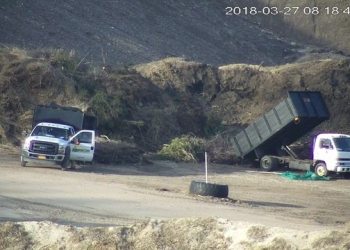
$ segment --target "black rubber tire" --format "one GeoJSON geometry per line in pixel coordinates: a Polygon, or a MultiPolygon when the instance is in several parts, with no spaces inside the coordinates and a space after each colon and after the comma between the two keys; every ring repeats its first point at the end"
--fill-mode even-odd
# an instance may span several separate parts
{"type": "Polygon", "coordinates": [[[61,163],[61,168],[62,170],[66,170],[70,165],[70,150],[71,149],[67,148],[66,147],[65,154],[63,161],[61,163]]]}
{"type": "Polygon", "coordinates": [[[343,178],[346,179],[350,179],[350,173],[343,173],[343,178]]]}
{"type": "Polygon", "coordinates": [[[70,161],[70,169],[75,170],[76,168],[76,162],[74,161],[70,161]]]}
{"type": "Polygon", "coordinates": [[[20,161],[21,159],[21,165],[20,163],[21,167],[26,167],[27,162],[25,161],[24,160],[22,156],[21,155],[20,161]]]}
{"type": "Polygon", "coordinates": [[[328,175],[328,171],[325,163],[321,162],[320,162],[316,164],[314,170],[314,171],[316,174],[317,175],[321,177],[326,177],[328,175]]]}
{"type": "Polygon", "coordinates": [[[279,166],[279,160],[277,158],[270,156],[266,155],[262,157],[260,161],[260,168],[266,171],[272,171],[278,168],[279,166]]]}
{"type": "Polygon", "coordinates": [[[227,198],[229,190],[227,185],[214,184],[210,183],[194,181],[192,181],[190,187],[190,193],[204,196],[211,196],[221,198],[227,198]]]}

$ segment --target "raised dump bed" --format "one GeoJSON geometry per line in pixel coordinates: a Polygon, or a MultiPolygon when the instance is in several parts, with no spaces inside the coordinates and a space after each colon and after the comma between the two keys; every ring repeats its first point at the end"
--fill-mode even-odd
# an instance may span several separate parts
{"type": "Polygon", "coordinates": [[[256,120],[246,128],[231,138],[234,149],[237,155],[243,158],[255,158],[260,159],[265,155],[277,155],[282,146],[291,144],[292,143],[321,123],[329,118],[329,111],[320,92],[312,91],[289,91],[288,97],[256,120]]]}
{"type": "Polygon", "coordinates": [[[77,131],[83,129],[96,130],[97,122],[95,117],[84,114],[80,109],[72,107],[65,107],[55,104],[50,105],[39,105],[35,108],[33,118],[32,126],[35,127],[38,123],[43,122],[47,122],[70,125],[74,127],[77,131]]]}

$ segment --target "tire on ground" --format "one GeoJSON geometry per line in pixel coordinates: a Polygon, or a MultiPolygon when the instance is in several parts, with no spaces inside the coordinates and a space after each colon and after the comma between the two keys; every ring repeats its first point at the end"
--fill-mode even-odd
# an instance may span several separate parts
{"type": "Polygon", "coordinates": [[[346,179],[350,179],[350,173],[349,172],[347,173],[343,173],[343,178],[346,179]]]}
{"type": "Polygon", "coordinates": [[[260,165],[261,169],[265,170],[266,171],[272,171],[278,168],[279,166],[279,160],[277,158],[270,156],[266,155],[262,157],[260,161],[260,165]]]}
{"type": "Polygon", "coordinates": [[[20,159],[21,159],[21,165],[22,167],[26,167],[27,162],[25,161],[24,160],[22,155],[20,159]]]}
{"type": "Polygon", "coordinates": [[[316,164],[315,167],[314,171],[318,176],[323,177],[327,176],[328,175],[328,171],[325,163],[321,162],[320,162],[316,164]]]}
{"type": "Polygon", "coordinates": [[[206,196],[211,196],[221,198],[226,198],[228,195],[229,190],[227,185],[214,184],[210,183],[194,181],[192,181],[190,187],[190,193],[193,194],[201,195],[206,196]]]}
{"type": "Polygon", "coordinates": [[[61,166],[62,170],[63,170],[67,169],[70,165],[70,150],[71,149],[67,148],[66,147],[65,154],[63,161],[61,162],[61,166]]]}

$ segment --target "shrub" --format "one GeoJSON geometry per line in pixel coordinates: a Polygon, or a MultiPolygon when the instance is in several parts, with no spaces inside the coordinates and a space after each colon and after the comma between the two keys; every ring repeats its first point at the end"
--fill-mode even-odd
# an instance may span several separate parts
{"type": "Polygon", "coordinates": [[[224,129],[222,125],[222,119],[216,114],[212,112],[207,115],[205,124],[204,125],[204,133],[206,137],[212,136],[217,134],[223,130],[224,129]]]}
{"type": "Polygon", "coordinates": [[[194,162],[203,159],[204,147],[204,140],[200,138],[192,136],[185,135],[185,136],[175,138],[171,140],[170,144],[165,144],[161,150],[159,151],[159,155],[164,158],[173,160],[177,161],[194,162]]]}
{"type": "Polygon", "coordinates": [[[98,90],[95,95],[91,98],[90,103],[90,107],[93,112],[98,118],[101,122],[105,121],[109,121],[118,119],[122,116],[125,116],[126,112],[126,108],[123,101],[122,96],[123,93],[116,92],[111,95],[106,94],[104,90],[98,90]]]}
{"type": "Polygon", "coordinates": [[[73,52],[69,52],[62,50],[56,50],[52,52],[51,57],[51,63],[53,66],[57,66],[61,67],[61,69],[69,74],[73,74],[76,69],[77,65],[77,60],[75,57],[73,52]]]}

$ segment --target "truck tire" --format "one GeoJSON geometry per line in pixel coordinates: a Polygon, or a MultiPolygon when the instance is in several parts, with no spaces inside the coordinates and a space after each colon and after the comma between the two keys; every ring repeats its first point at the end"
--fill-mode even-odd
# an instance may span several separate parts
{"type": "Polygon", "coordinates": [[[261,158],[260,163],[261,170],[262,169],[266,171],[272,171],[278,168],[279,164],[279,160],[277,158],[270,156],[265,155],[265,156],[261,158]]]}
{"type": "Polygon", "coordinates": [[[343,178],[346,179],[350,179],[350,173],[343,173],[343,178]]]}
{"type": "Polygon", "coordinates": [[[62,170],[66,170],[70,165],[70,148],[66,148],[65,153],[65,155],[63,161],[61,163],[61,168],[62,170]]]}
{"type": "Polygon", "coordinates": [[[328,171],[325,163],[321,162],[320,162],[316,164],[315,167],[314,171],[318,176],[323,177],[327,176],[328,175],[328,171]]]}
{"type": "Polygon", "coordinates": [[[190,193],[204,196],[211,196],[221,198],[227,198],[228,194],[228,186],[226,185],[215,184],[203,182],[192,181],[190,187],[190,193]]]}
{"type": "Polygon", "coordinates": [[[27,162],[25,161],[24,160],[22,155],[20,159],[21,161],[21,167],[26,167],[27,162]]]}

